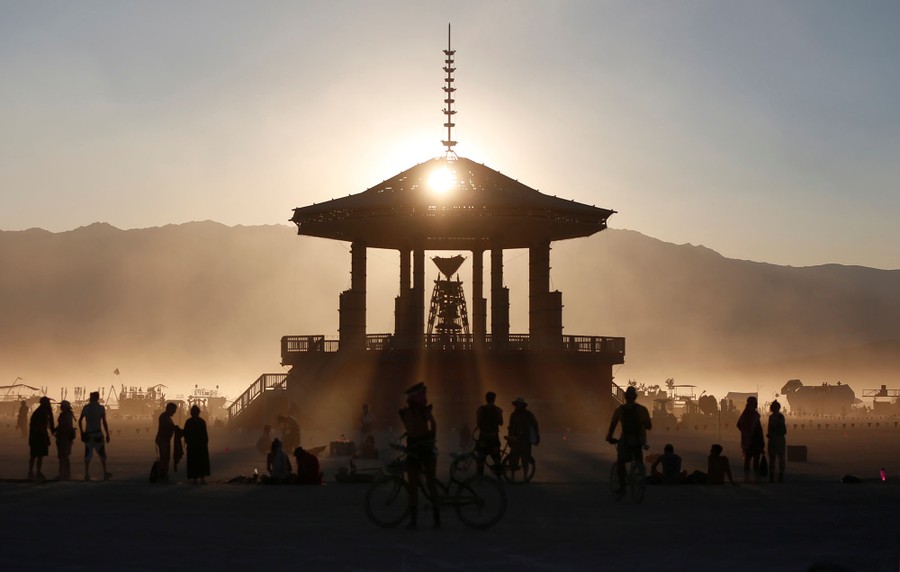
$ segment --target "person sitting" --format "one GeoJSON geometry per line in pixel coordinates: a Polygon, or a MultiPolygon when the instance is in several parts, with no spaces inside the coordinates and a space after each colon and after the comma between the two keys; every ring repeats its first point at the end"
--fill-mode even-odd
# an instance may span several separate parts
{"type": "Polygon", "coordinates": [[[735,485],[732,474],[728,457],[722,455],[723,447],[718,444],[713,444],[708,459],[708,469],[707,473],[708,479],[708,484],[715,485],[719,485],[724,484],[726,476],[730,484],[735,485]]]}
{"type": "Polygon", "coordinates": [[[305,485],[322,485],[322,474],[318,459],[315,455],[298,446],[295,448],[293,453],[295,458],[297,467],[296,484],[305,485]]]}
{"type": "Polygon", "coordinates": [[[682,465],[682,458],[674,452],[674,446],[671,444],[666,444],[664,448],[664,453],[656,458],[651,465],[651,482],[662,484],[680,484],[688,474],[681,469],[682,465]],[[661,464],[663,470],[660,472],[658,468],[661,464]]]}
{"type": "Polygon", "coordinates": [[[271,484],[279,484],[288,482],[290,480],[292,467],[288,455],[283,451],[281,441],[277,438],[272,441],[271,450],[267,457],[267,468],[268,474],[262,481],[271,484]]]}

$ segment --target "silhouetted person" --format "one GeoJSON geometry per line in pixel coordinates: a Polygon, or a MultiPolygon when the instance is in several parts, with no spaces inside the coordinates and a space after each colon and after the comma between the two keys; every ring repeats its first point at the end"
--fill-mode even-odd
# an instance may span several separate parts
{"type": "Polygon", "coordinates": [[[374,429],[374,416],[371,411],[369,404],[364,404],[362,407],[362,411],[360,419],[360,435],[361,437],[360,442],[364,442],[367,437],[371,435],[374,429]]]}
{"type": "Polygon", "coordinates": [[[772,482],[776,479],[776,461],[778,466],[777,482],[782,483],[785,469],[786,437],[787,430],[784,415],[780,412],[781,404],[776,400],[771,403],[770,408],[770,414],[767,427],[769,466],[769,481],[772,482]]]}
{"type": "Polygon", "coordinates": [[[271,444],[273,439],[271,435],[271,425],[264,425],[262,435],[258,439],[256,445],[256,449],[261,453],[267,455],[271,450],[271,444]]]}
{"type": "Polygon", "coordinates": [[[637,397],[637,391],[632,385],[625,390],[625,403],[619,406],[614,412],[607,435],[606,440],[617,445],[617,473],[619,480],[618,494],[624,494],[626,479],[626,464],[630,461],[643,463],[643,448],[647,441],[647,431],[653,429],[649,412],[644,406],[636,403],[637,397]],[[621,423],[622,429],[619,439],[615,441],[613,434],[618,423],[621,423]]]}
{"type": "Polygon", "coordinates": [[[476,414],[476,426],[478,430],[478,439],[476,445],[476,464],[478,474],[483,474],[485,459],[488,455],[492,457],[495,467],[499,467],[500,459],[500,447],[499,429],[503,424],[503,410],[495,404],[496,393],[490,391],[485,394],[486,403],[478,408],[476,414]]]}
{"type": "MultiPolygon", "coordinates": [[[[296,483],[302,485],[322,485],[322,474],[320,470],[320,465],[317,457],[301,447],[296,447],[293,453],[295,458],[297,475],[296,479],[296,483]]],[[[373,436],[369,435],[370,439],[373,436]]]]}
{"type": "Polygon", "coordinates": [[[60,412],[57,419],[56,442],[59,464],[59,480],[62,481],[71,479],[71,466],[70,457],[76,436],[75,419],[71,404],[68,400],[63,400],[60,404],[60,412]]]}
{"type": "Polygon", "coordinates": [[[49,397],[44,396],[39,399],[39,405],[32,414],[29,425],[29,464],[28,479],[40,482],[45,480],[42,470],[43,457],[47,456],[49,452],[50,438],[51,433],[55,433],[55,427],[52,408],[49,397]]]}
{"type": "Polygon", "coordinates": [[[208,444],[209,439],[206,422],[200,415],[202,410],[196,404],[190,408],[190,418],[184,422],[183,435],[186,448],[186,469],[187,477],[195,484],[199,482],[205,484],[205,477],[210,475],[210,462],[208,444]]]}
{"type": "Polygon", "coordinates": [[[90,481],[90,464],[95,450],[100,459],[103,471],[103,479],[108,480],[112,476],[107,469],[107,456],[105,445],[110,442],[110,434],[107,422],[105,407],[99,403],[100,396],[98,391],[90,393],[88,403],[82,409],[78,422],[85,448],[84,459],[85,468],[84,481],[90,481]]]}
{"type": "MultiPolygon", "coordinates": [[[[418,503],[418,482],[424,473],[430,496],[437,498],[436,473],[436,422],[432,412],[433,406],[427,402],[427,389],[424,383],[419,382],[406,391],[407,406],[399,411],[407,436],[407,463],[408,485],[410,500],[410,521],[407,528],[417,527],[418,503]]],[[[433,522],[436,529],[442,524],[437,503],[433,503],[433,522]]]]}
{"type": "Polygon", "coordinates": [[[663,484],[679,484],[686,476],[686,472],[682,470],[682,458],[674,452],[674,447],[671,443],[664,446],[664,453],[658,457],[651,465],[651,476],[663,484]],[[661,464],[662,470],[657,469],[661,464]]]}
{"type": "Polygon", "coordinates": [[[267,470],[268,474],[264,481],[270,484],[279,484],[286,483],[290,480],[292,467],[288,456],[283,449],[282,442],[277,438],[272,441],[269,455],[267,457],[267,470]]]}
{"type": "Polygon", "coordinates": [[[155,441],[159,451],[159,462],[156,482],[164,483],[168,482],[169,464],[172,459],[173,443],[177,427],[173,419],[178,407],[175,403],[169,402],[158,418],[158,429],[155,441]]]}
{"type": "Polygon", "coordinates": [[[736,425],[741,434],[741,444],[744,460],[744,482],[750,482],[750,471],[752,462],[753,482],[759,482],[760,473],[759,462],[765,447],[765,443],[759,414],[757,410],[758,402],[756,397],[752,396],[747,398],[745,407],[736,425]]]}
{"type": "Polygon", "coordinates": [[[28,434],[28,418],[29,408],[26,401],[22,400],[18,409],[17,422],[16,426],[22,437],[22,438],[26,438],[28,434]]]}
{"type": "Polygon", "coordinates": [[[508,425],[508,441],[510,449],[509,457],[511,470],[518,470],[523,463],[533,464],[532,445],[539,445],[540,441],[539,425],[535,415],[527,407],[527,403],[522,397],[518,397],[512,403],[515,409],[510,415],[508,425]]]}
{"type": "Polygon", "coordinates": [[[281,443],[284,449],[291,451],[300,444],[300,428],[299,423],[296,418],[290,415],[278,415],[277,421],[282,431],[281,443]]]}
{"type": "Polygon", "coordinates": [[[708,459],[707,474],[708,480],[708,484],[715,485],[719,485],[724,484],[726,476],[729,483],[735,485],[731,471],[729,459],[721,454],[723,450],[722,446],[718,444],[713,444],[708,459]]]}

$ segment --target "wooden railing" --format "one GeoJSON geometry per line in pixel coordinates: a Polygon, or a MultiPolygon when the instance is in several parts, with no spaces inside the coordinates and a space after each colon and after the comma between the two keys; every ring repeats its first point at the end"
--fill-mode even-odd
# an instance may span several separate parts
{"type": "Polygon", "coordinates": [[[253,382],[245,392],[228,407],[229,419],[233,419],[243,411],[256,399],[265,392],[270,391],[282,391],[286,390],[286,382],[287,374],[281,373],[271,373],[267,374],[263,374],[253,382]]]}
{"type": "MultiPolygon", "coordinates": [[[[511,334],[504,340],[494,340],[490,334],[485,337],[484,350],[508,350],[517,351],[546,349],[568,352],[595,353],[624,356],[625,350],[625,338],[618,337],[566,335],[553,342],[539,344],[527,334],[511,334]]],[[[391,334],[370,334],[366,336],[365,351],[385,351],[411,349],[423,343],[426,350],[437,351],[472,351],[476,346],[474,334],[450,336],[438,334],[424,335],[420,338],[413,339],[397,337],[391,334]]],[[[327,339],[322,335],[306,335],[304,336],[284,336],[281,341],[282,363],[288,365],[293,364],[292,356],[314,352],[336,352],[340,349],[339,339],[327,339]]]]}

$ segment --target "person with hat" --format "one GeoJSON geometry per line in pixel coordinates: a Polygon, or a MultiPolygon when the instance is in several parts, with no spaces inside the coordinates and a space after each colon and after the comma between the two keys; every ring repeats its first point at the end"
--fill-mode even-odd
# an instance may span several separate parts
{"type": "Polygon", "coordinates": [[[650,414],[647,408],[637,403],[637,392],[634,386],[629,386],[624,393],[625,403],[619,406],[614,412],[607,435],[606,440],[617,445],[617,473],[619,481],[618,495],[624,494],[626,478],[626,463],[631,461],[643,464],[643,449],[647,442],[647,431],[652,429],[650,414]],[[621,435],[617,441],[612,437],[618,423],[621,423],[621,435]]]}
{"type": "Polygon", "coordinates": [[[501,408],[495,404],[496,392],[490,391],[485,394],[485,403],[478,408],[476,414],[476,426],[478,430],[478,437],[476,445],[476,465],[478,475],[483,474],[486,456],[490,455],[493,460],[495,468],[499,469],[501,457],[500,453],[501,449],[499,434],[499,429],[503,424],[503,413],[501,408]]]}
{"type": "Polygon", "coordinates": [[[75,423],[75,418],[70,401],[64,400],[60,404],[60,412],[57,420],[56,441],[59,463],[59,480],[62,481],[71,479],[71,470],[70,457],[76,436],[75,423]]]}
{"type": "MultiPolygon", "coordinates": [[[[430,496],[437,498],[436,471],[436,423],[433,413],[433,406],[427,402],[427,389],[424,383],[419,382],[405,391],[407,406],[398,411],[406,431],[407,461],[407,473],[409,488],[410,519],[407,528],[417,527],[418,483],[424,473],[430,496]]],[[[440,528],[441,522],[438,503],[432,503],[434,528],[440,528]]]]}
{"type": "Polygon", "coordinates": [[[29,447],[30,451],[28,479],[42,482],[45,478],[42,472],[42,459],[49,454],[50,434],[56,432],[53,417],[52,406],[48,397],[44,396],[39,399],[39,406],[31,415],[29,427],[29,447]]]}
{"type": "Polygon", "coordinates": [[[534,465],[532,454],[532,445],[539,445],[540,441],[539,425],[535,416],[527,407],[527,402],[520,396],[513,401],[514,409],[509,418],[508,433],[507,439],[510,447],[509,460],[509,466],[512,471],[518,470],[520,466],[524,469],[527,465],[534,465]]]}

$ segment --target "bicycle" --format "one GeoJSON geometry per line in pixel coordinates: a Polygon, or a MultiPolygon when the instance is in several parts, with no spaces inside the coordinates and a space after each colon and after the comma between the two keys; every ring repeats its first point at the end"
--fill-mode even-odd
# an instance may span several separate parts
{"type": "MultiPolygon", "coordinates": [[[[475,475],[459,480],[452,473],[446,485],[437,478],[437,498],[432,497],[427,486],[427,481],[423,474],[416,485],[426,501],[426,508],[435,506],[439,509],[452,506],[461,522],[474,529],[487,529],[499,522],[505,514],[508,499],[498,479],[485,475],[475,475]]],[[[406,478],[406,463],[417,461],[410,458],[411,454],[407,447],[391,443],[390,447],[401,452],[401,456],[388,464],[384,473],[378,476],[366,492],[365,501],[365,511],[369,519],[378,526],[386,528],[396,527],[405,521],[410,515],[409,484],[406,478]]]]}
{"type": "MultiPolygon", "coordinates": [[[[634,458],[627,460],[625,483],[619,483],[618,466],[618,457],[611,467],[609,481],[611,490],[619,501],[624,495],[624,488],[629,491],[633,501],[640,504],[644,499],[646,487],[646,468],[642,460],[635,460],[634,458]]],[[[609,443],[617,446],[617,455],[619,439],[610,439],[609,443]]],[[[641,446],[645,451],[650,447],[645,444],[641,446]]]]}
{"type": "MultiPolygon", "coordinates": [[[[529,455],[528,458],[521,457],[513,459],[509,446],[509,437],[503,437],[506,441],[499,454],[499,463],[490,455],[483,456],[485,465],[494,475],[512,484],[521,484],[530,482],[534,475],[536,467],[536,463],[533,457],[529,455]]],[[[472,468],[473,463],[476,463],[481,454],[478,448],[477,429],[473,434],[474,445],[472,450],[461,454],[454,454],[450,470],[451,476],[459,472],[469,472],[472,468]]]]}

